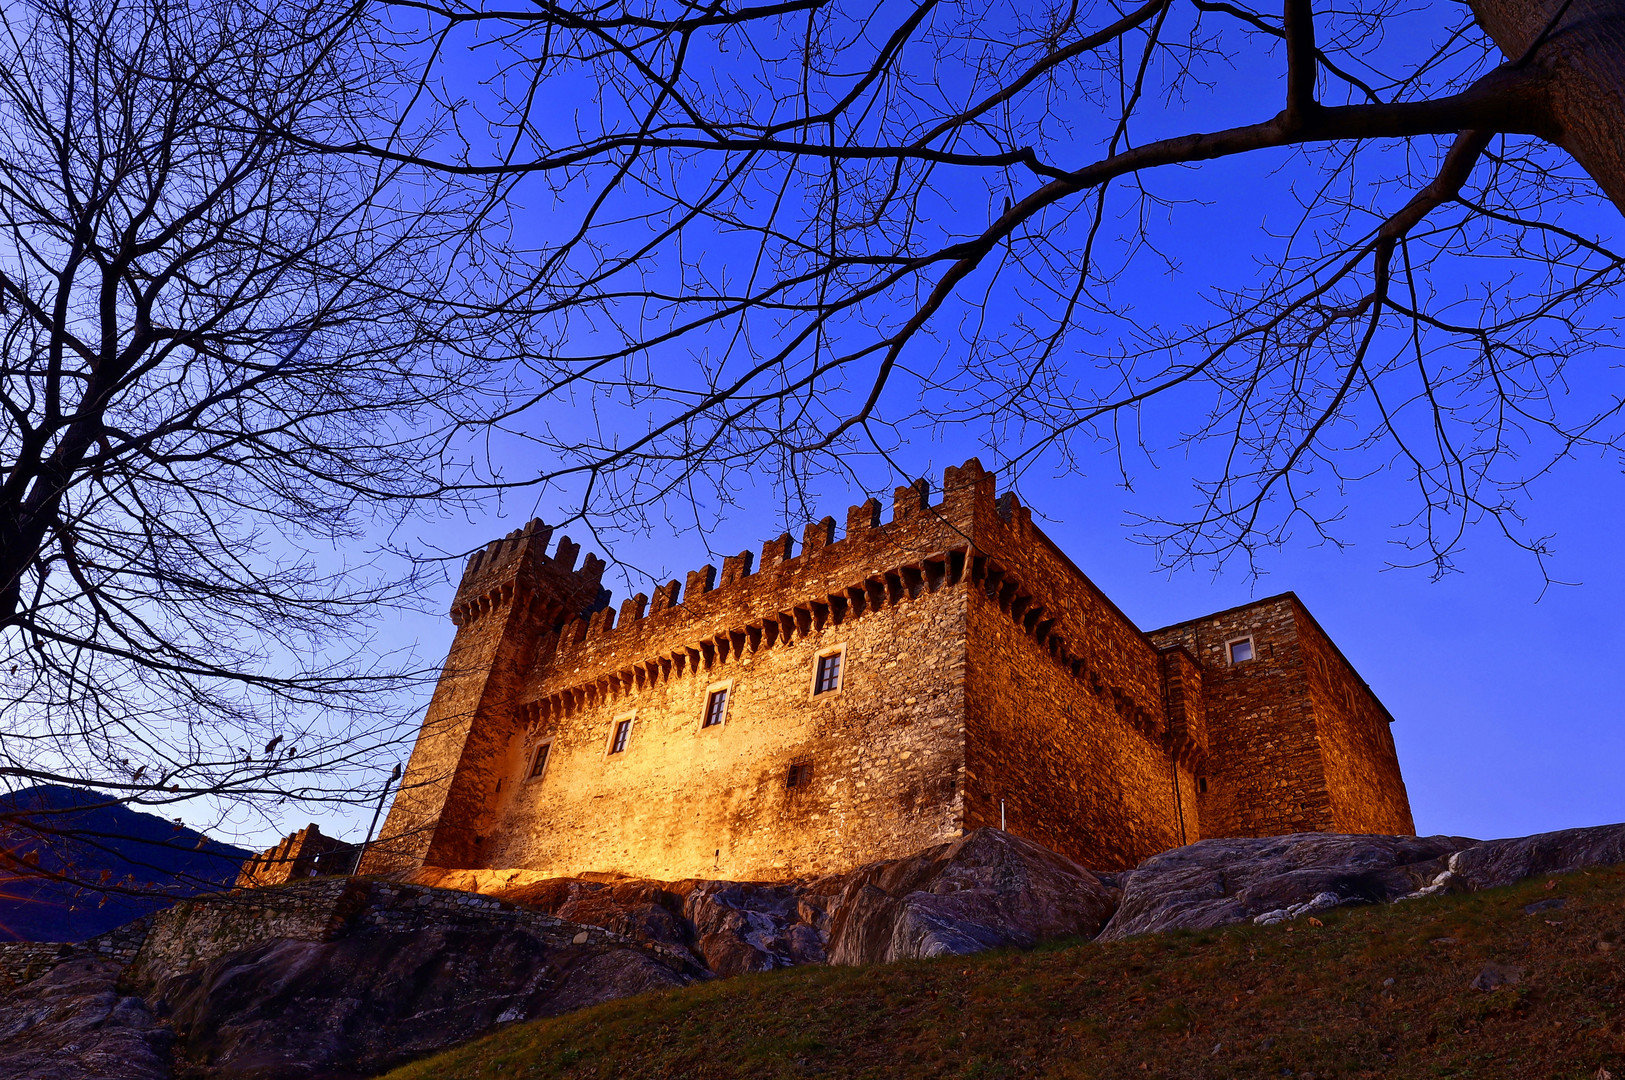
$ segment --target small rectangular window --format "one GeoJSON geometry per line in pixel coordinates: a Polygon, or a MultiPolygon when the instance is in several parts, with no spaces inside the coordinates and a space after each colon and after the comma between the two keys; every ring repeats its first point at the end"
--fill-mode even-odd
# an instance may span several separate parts
{"type": "Polygon", "coordinates": [[[813,693],[818,694],[839,690],[841,683],[843,653],[837,652],[818,657],[813,693]]]}
{"type": "Polygon", "coordinates": [[[545,771],[550,757],[551,742],[544,742],[536,750],[533,757],[528,775],[530,779],[540,778],[545,771]]]}
{"type": "Polygon", "coordinates": [[[1197,785],[1198,793],[1205,794],[1208,790],[1208,781],[1206,777],[1197,777],[1197,785]]]}
{"type": "Polygon", "coordinates": [[[797,762],[790,765],[786,778],[786,789],[804,788],[810,785],[812,777],[812,764],[808,762],[797,762]]]}
{"type": "Polygon", "coordinates": [[[719,725],[723,722],[726,714],[729,690],[725,687],[710,692],[707,699],[702,727],[709,727],[719,725]]]}
{"type": "Polygon", "coordinates": [[[1254,660],[1254,646],[1251,637],[1228,642],[1229,660],[1232,665],[1254,660]]]}
{"type": "Polygon", "coordinates": [[[626,748],[632,723],[631,717],[616,721],[609,753],[614,754],[623,752],[626,748]]]}

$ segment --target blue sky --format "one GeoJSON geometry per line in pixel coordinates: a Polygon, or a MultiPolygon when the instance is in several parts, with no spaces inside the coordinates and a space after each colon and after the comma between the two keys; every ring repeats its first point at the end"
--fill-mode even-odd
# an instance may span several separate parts
{"type": "MultiPolygon", "coordinates": [[[[1548,585],[1534,558],[1482,525],[1470,532],[1452,573],[1435,582],[1425,569],[1390,569],[1405,557],[1395,525],[1415,513],[1411,493],[1377,453],[1364,460],[1371,476],[1340,493],[1322,477],[1324,510],[1341,515],[1333,545],[1300,527],[1281,549],[1263,552],[1253,574],[1243,560],[1169,574],[1135,537],[1137,517],[1187,513],[1193,501],[1192,478],[1212,466],[1211,449],[1181,450],[1179,434],[1199,421],[1198,401],[1171,398],[1157,406],[1147,426],[1156,457],[1133,460],[1134,490],[1121,486],[1111,456],[1042,457],[1021,475],[1018,489],[1048,532],[1133,620],[1149,629],[1289,589],[1301,597],[1388,706],[1419,831],[1490,837],[1625,820],[1625,709],[1615,688],[1625,584],[1616,550],[1625,522],[1625,488],[1617,455],[1576,456],[1518,496],[1525,535],[1554,537],[1546,572],[1567,585],[1548,585]]],[[[1100,316],[1101,339],[1123,331],[1125,314],[1175,327],[1211,319],[1215,289],[1257,281],[1297,219],[1297,196],[1325,181],[1312,159],[1274,152],[1159,173],[1149,181],[1170,202],[1153,223],[1168,260],[1142,259],[1117,285],[1120,307],[1100,316]]],[[[670,526],[612,536],[609,550],[569,527],[576,540],[635,569],[628,581],[609,581],[619,598],[800,525],[764,477],[736,467],[729,478],[738,503],[709,538],[687,529],[679,506],[670,526]]],[[[1279,63],[1256,64],[1242,55],[1210,92],[1200,89],[1156,116],[1154,134],[1261,119],[1280,107],[1279,63]]],[[[1617,298],[1609,298],[1588,313],[1606,332],[1570,362],[1560,398],[1587,409],[1625,395],[1620,351],[1607,335],[1618,328],[1617,298]]],[[[521,492],[468,521],[438,522],[416,536],[446,550],[469,550],[537,515],[554,522],[569,511],[568,491],[541,496],[521,492]]],[[[905,427],[893,458],[903,473],[939,479],[942,468],[976,454],[993,467],[988,430],[968,426],[905,427]]],[[[1488,250],[1466,250],[1430,281],[1461,311],[1520,287],[1529,269],[1488,250]]],[[[383,622],[381,644],[416,648],[421,658],[437,664],[451,639],[451,624],[433,613],[383,622]]],[[[999,200],[974,177],[946,184],[933,228],[974,227],[999,200]]],[[[515,226],[544,240],[568,221],[570,202],[515,188],[515,226]]],[[[964,311],[947,309],[908,355],[916,368],[958,360],[964,311]]],[[[1620,214],[1606,203],[1563,204],[1547,207],[1566,224],[1615,245],[1622,241],[1620,214]]],[[[695,231],[685,254],[719,270],[748,259],[750,251],[729,238],[695,231]]],[[[515,478],[550,465],[522,440],[493,443],[495,462],[515,478]]],[[[836,515],[867,492],[826,477],[813,487],[818,512],[836,515]]],[[[989,325],[1009,324],[1028,301],[1020,276],[988,302],[989,325]]],[[[903,478],[872,458],[854,464],[862,485],[882,493],[903,478]]],[[[1401,174],[1406,150],[1374,147],[1363,176],[1401,174]]],[[[653,364],[703,366],[704,341],[673,344],[653,364]]],[[[580,423],[582,402],[558,402],[540,409],[526,422],[580,423]]],[[[1401,30],[1381,47],[1390,55],[1427,48],[1430,33],[1401,30]]],[[[605,408],[609,430],[636,431],[639,414],[605,408]]],[[[1371,204],[1391,213],[1413,189],[1391,186],[1371,204]]],[[[1107,240],[1120,240],[1138,227],[1132,215],[1108,219],[1107,240]]],[[[478,76],[487,53],[452,60],[452,70],[478,76]]],[[[453,587],[446,582],[424,602],[443,612],[453,587]]],[[[900,384],[887,399],[904,410],[913,391],[900,384]]],[[[554,107],[582,98],[576,85],[562,87],[554,107]]],[[[1411,16],[1433,27],[1440,15],[1424,8],[1411,16]]],[[[981,278],[972,277],[961,293],[980,297],[981,278]]]]}

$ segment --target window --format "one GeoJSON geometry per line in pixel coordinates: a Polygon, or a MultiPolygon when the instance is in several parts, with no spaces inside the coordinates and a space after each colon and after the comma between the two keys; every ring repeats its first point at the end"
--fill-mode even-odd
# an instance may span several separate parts
{"type": "Polygon", "coordinates": [[[730,688],[727,684],[713,688],[708,692],[702,724],[702,729],[722,724],[726,718],[730,688]]]}
{"type": "Polygon", "coordinates": [[[813,690],[814,695],[835,691],[841,689],[841,679],[843,666],[844,650],[837,650],[817,657],[813,690]]]}
{"type": "Polygon", "coordinates": [[[541,778],[545,772],[550,758],[551,740],[540,744],[535,751],[528,771],[527,778],[533,780],[541,778]]]}
{"type": "Polygon", "coordinates": [[[793,789],[804,788],[810,785],[812,778],[812,764],[808,761],[791,763],[786,776],[786,789],[793,789]]]}
{"type": "Polygon", "coordinates": [[[608,753],[615,754],[623,752],[626,748],[633,720],[632,716],[615,720],[612,738],[608,753]]]}
{"type": "Polygon", "coordinates": [[[1253,660],[1255,655],[1253,640],[1249,637],[1230,641],[1227,646],[1230,664],[1237,664],[1253,660]]]}
{"type": "Polygon", "coordinates": [[[1197,777],[1197,789],[1199,794],[1205,794],[1208,790],[1208,781],[1206,777],[1197,777]]]}

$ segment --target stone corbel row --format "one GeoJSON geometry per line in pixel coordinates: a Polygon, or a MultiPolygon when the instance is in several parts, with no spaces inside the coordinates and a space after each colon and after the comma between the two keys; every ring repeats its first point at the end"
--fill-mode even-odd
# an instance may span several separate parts
{"type": "Polygon", "coordinates": [[[493,613],[507,610],[516,596],[524,591],[514,580],[508,580],[496,585],[486,592],[459,599],[454,603],[450,612],[451,621],[460,628],[471,625],[493,613]]]}
{"type": "Polygon", "coordinates": [[[558,599],[538,594],[523,582],[510,579],[481,594],[458,601],[451,610],[450,617],[459,628],[467,627],[495,613],[504,613],[517,606],[527,619],[549,630],[555,629],[570,612],[558,599]]]}
{"type": "Polygon", "coordinates": [[[917,562],[880,573],[821,600],[810,600],[763,619],[705,638],[666,654],[629,665],[618,671],[521,707],[521,722],[531,725],[698,671],[710,671],[729,660],[812,637],[829,625],[838,625],[961,582],[967,563],[966,549],[934,553],[917,562]]]}

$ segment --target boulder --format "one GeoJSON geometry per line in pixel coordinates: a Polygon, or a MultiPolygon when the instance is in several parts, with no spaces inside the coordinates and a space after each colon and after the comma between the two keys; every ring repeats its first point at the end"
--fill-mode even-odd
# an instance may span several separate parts
{"type": "Polygon", "coordinates": [[[1446,858],[1477,843],[1471,839],[1445,836],[1424,837],[1309,833],[1274,837],[1206,840],[1154,856],[1122,876],[1122,902],[1099,939],[1108,942],[1146,933],[1179,929],[1204,929],[1247,921],[1276,922],[1339,904],[1386,902],[1402,898],[1429,884],[1443,870],[1446,858]]]}
{"type": "Polygon", "coordinates": [[[603,882],[577,879],[551,879],[527,884],[494,888],[491,892],[502,899],[552,914],[575,923],[600,927],[634,940],[666,946],[692,961],[696,971],[705,968],[691,950],[695,938],[683,912],[683,897],[657,883],[642,881],[603,882]]]}
{"type": "Polygon", "coordinates": [[[1447,891],[1475,891],[1509,885],[1536,875],[1554,874],[1625,863],[1625,823],[1550,832],[1526,837],[1476,843],[1451,854],[1430,880],[1409,895],[1424,896],[1447,891]]]}
{"type": "Polygon", "coordinates": [[[171,1072],[171,1031],[161,1026],[143,999],[120,994],[116,984],[124,966],[111,960],[83,958],[60,963],[47,973],[0,996],[0,1076],[14,1080],[166,1080],[171,1072]]]}
{"type": "MultiPolygon", "coordinates": [[[[635,940],[660,944],[691,961],[694,972],[726,976],[823,961],[823,912],[817,901],[817,881],[771,884],[691,879],[670,884],[637,880],[609,882],[578,879],[556,879],[510,884],[498,879],[486,888],[492,895],[578,923],[601,927],[635,940]]],[[[438,880],[455,880],[444,874],[438,880]]]]}
{"type": "Polygon", "coordinates": [[[824,962],[824,913],[817,889],[804,883],[766,884],[717,881],[685,881],[671,887],[684,896],[683,913],[693,927],[700,952],[710,970],[720,977],[803,964],[824,962]]]}
{"type": "Polygon", "coordinates": [[[582,933],[559,939],[520,926],[428,926],[412,931],[363,930],[332,941],[277,940],[219,957],[203,967],[163,982],[152,995],[180,1039],[179,1045],[192,1073],[235,1080],[292,1080],[303,1077],[337,1080],[370,1075],[481,1035],[502,1024],[563,1013],[622,996],[683,985],[691,978],[643,949],[582,933]]]}
{"type": "Polygon", "coordinates": [[[962,955],[1005,946],[1028,947],[1042,940],[1070,936],[1093,937],[1112,915],[1118,892],[1106,879],[1041,846],[995,829],[979,829],[953,842],[928,849],[912,857],[873,864],[846,876],[842,888],[829,904],[828,962],[838,964],[862,964],[930,956],[962,955]]]}

